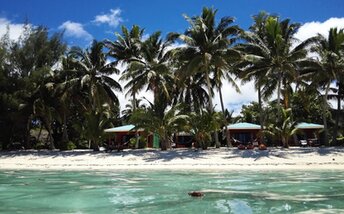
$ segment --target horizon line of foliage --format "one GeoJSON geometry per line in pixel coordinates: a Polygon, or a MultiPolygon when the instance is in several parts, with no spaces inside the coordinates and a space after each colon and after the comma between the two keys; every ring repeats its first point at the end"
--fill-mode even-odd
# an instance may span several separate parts
{"type": "Polygon", "coordinates": [[[9,32],[0,39],[0,127],[2,131],[0,135],[0,149],[11,149],[15,143],[26,148],[44,148],[55,149],[92,148],[97,151],[106,138],[103,129],[131,123],[148,131],[159,134],[162,149],[170,149],[173,134],[184,131],[192,134],[200,147],[205,149],[209,146],[231,145],[226,126],[237,121],[253,122],[261,125],[262,129],[268,129],[261,133],[260,141],[264,142],[264,133],[275,136],[272,140],[281,145],[294,134],[293,125],[298,122],[324,123],[324,144],[329,145],[336,145],[338,139],[342,139],[344,135],[342,101],[344,97],[344,34],[343,29],[332,28],[326,37],[319,35],[300,42],[294,36],[301,25],[264,12],[253,16],[253,23],[247,32],[241,29],[232,17],[223,17],[218,21],[216,9],[204,7],[199,16],[183,16],[190,26],[182,33],[169,33],[163,39],[159,30],[144,38],[144,29],[136,25],[129,29],[124,25],[113,40],[95,41],[86,49],[78,47],[69,47],[64,41],[62,32],[50,34],[47,28],[25,26],[24,32],[17,41],[9,40],[9,32]],[[225,107],[222,92],[225,81],[233,85],[236,91],[240,91],[239,81],[246,82],[253,81],[259,102],[243,106],[240,117],[232,117],[233,112],[225,107]],[[118,93],[125,93],[130,102],[121,114],[118,93]],[[140,91],[151,91],[154,99],[149,101],[143,97],[137,97],[140,91]],[[215,96],[220,98],[221,111],[216,113],[212,100],[215,96]],[[328,99],[336,99],[337,109],[330,109],[328,99]],[[290,127],[290,134],[277,134],[282,127],[290,127]],[[123,86],[110,75],[119,75],[123,86]],[[271,100],[272,95],[277,91],[277,100],[271,100]],[[123,71],[118,70],[119,66],[125,67],[123,71]]]}

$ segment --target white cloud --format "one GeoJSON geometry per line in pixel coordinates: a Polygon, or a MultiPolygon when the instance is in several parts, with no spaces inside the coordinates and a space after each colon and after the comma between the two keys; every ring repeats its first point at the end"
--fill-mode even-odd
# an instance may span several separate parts
{"type": "Polygon", "coordinates": [[[142,36],[142,40],[145,41],[150,37],[150,34],[147,33],[142,36]]]}
{"type": "Polygon", "coordinates": [[[315,36],[319,33],[326,37],[328,36],[328,31],[329,33],[330,28],[334,28],[336,27],[339,29],[344,28],[344,17],[340,18],[333,17],[323,22],[313,21],[315,22],[308,22],[302,25],[298,31],[295,35],[295,38],[300,39],[298,40],[303,41],[311,37],[315,36]]]}
{"type": "MultiPolygon", "coordinates": [[[[234,116],[239,115],[242,107],[242,105],[248,104],[253,101],[258,101],[257,91],[255,90],[253,81],[243,84],[240,83],[240,80],[237,80],[241,93],[236,92],[234,88],[226,81],[224,81],[222,89],[223,99],[225,107],[230,111],[234,111],[234,116]]],[[[344,28],[344,18],[331,18],[324,22],[311,22],[303,24],[300,28],[295,37],[301,41],[303,41],[319,33],[325,36],[328,34],[329,29],[335,27],[340,28],[344,28]]],[[[221,107],[219,95],[216,89],[213,101],[216,111],[221,111],[221,107]]],[[[130,98],[131,97],[126,98],[123,93],[118,93],[121,105],[121,109],[122,111],[130,98]]],[[[138,97],[142,97],[144,96],[151,101],[153,100],[153,96],[151,92],[142,91],[138,97]]],[[[183,47],[184,45],[177,43],[172,45],[171,49],[177,47],[183,47]]],[[[112,77],[117,80],[119,79],[119,75],[113,75],[112,77]]],[[[275,92],[271,99],[276,99],[277,96],[275,92]]],[[[334,107],[336,103],[334,100],[330,102],[334,107]]],[[[123,82],[120,84],[125,85],[123,82]]]]}
{"type": "MultiPolygon", "coordinates": [[[[9,39],[14,40],[14,41],[18,40],[21,35],[23,34],[24,30],[24,24],[17,23],[13,23],[9,20],[5,18],[0,18],[0,37],[1,37],[7,33],[8,31],[9,35],[9,39]]],[[[30,27],[32,26],[30,25],[29,25],[30,27]]]]}
{"type": "Polygon", "coordinates": [[[92,35],[86,31],[81,23],[74,22],[70,21],[66,21],[61,25],[59,27],[60,30],[65,30],[65,35],[69,37],[82,38],[88,41],[93,39],[92,35]]]}
{"type": "MultiPolygon", "coordinates": [[[[253,101],[257,101],[257,92],[254,88],[254,84],[253,81],[249,82],[245,84],[241,85],[239,79],[237,85],[238,83],[241,93],[236,92],[234,88],[226,81],[224,81],[222,89],[223,99],[225,107],[230,111],[234,111],[234,116],[239,115],[241,110],[242,105],[247,104],[253,101]]],[[[125,105],[129,103],[129,99],[133,99],[131,97],[127,97],[124,95],[128,92],[123,89],[123,92],[114,91],[117,96],[119,100],[120,106],[121,111],[125,109],[125,105]]],[[[143,96],[151,102],[153,102],[153,92],[149,91],[142,90],[137,96],[137,98],[143,99],[143,96]]],[[[213,104],[216,105],[215,108],[217,111],[221,111],[221,107],[219,95],[217,90],[215,88],[215,95],[213,99],[213,104]]],[[[109,76],[119,82],[123,88],[126,83],[128,81],[119,81],[121,75],[115,74],[109,76]]],[[[126,65],[118,65],[117,67],[121,72],[126,69],[126,65]]],[[[143,100],[143,104],[144,103],[148,104],[147,101],[143,100]]]]}
{"type": "MultiPolygon", "coordinates": [[[[247,104],[253,101],[258,101],[257,95],[257,91],[255,90],[253,82],[249,82],[242,85],[238,82],[241,93],[237,93],[233,87],[227,82],[223,82],[223,86],[222,90],[224,103],[225,107],[227,107],[229,111],[234,111],[234,115],[239,115],[242,105],[247,104]]],[[[302,25],[298,31],[295,36],[298,40],[303,41],[309,38],[317,35],[318,33],[324,35],[326,38],[328,35],[329,29],[336,27],[339,29],[344,28],[344,17],[342,18],[331,18],[323,22],[313,21],[315,22],[308,22],[302,25]]],[[[220,101],[218,93],[216,93],[212,103],[216,104],[216,110],[220,111],[221,109],[220,101]]],[[[275,92],[271,99],[276,99],[277,96],[275,92]]],[[[332,105],[335,102],[331,102],[332,105]]]]}
{"type": "Polygon", "coordinates": [[[118,7],[117,9],[110,9],[110,12],[105,14],[99,15],[97,15],[93,21],[94,23],[99,24],[107,24],[111,27],[117,28],[116,27],[124,20],[120,17],[121,13],[121,11],[118,7]]]}
{"type": "MultiPolygon", "coordinates": [[[[234,111],[233,115],[236,116],[240,114],[241,109],[242,105],[244,105],[249,103],[253,101],[257,101],[258,100],[257,95],[257,91],[255,90],[253,81],[243,84],[241,84],[240,80],[236,80],[236,82],[240,89],[241,93],[236,92],[235,88],[230,84],[229,85],[228,81],[223,80],[222,92],[224,105],[228,110],[229,112],[234,111]]],[[[215,95],[213,99],[213,102],[217,111],[221,111],[221,106],[220,101],[219,94],[217,89],[215,89],[215,95]]]]}
{"type": "MultiPolygon", "coordinates": [[[[117,96],[119,100],[121,113],[125,108],[125,105],[128,104],[130,99],[132,99],[132,97],[126,97],[125,95],[127,92],[128,91],[124,89],[124,87],[127,83],[127,81],[121,81],[119,80],[122,72],[126,69],[127,65],[125,64],[119,64],[116,68],[120,70],[120,74],[114,74],[110,75],[110,77],[120,83],[122,87],[123,91],[124,92],[120,92],[114,91],[114,92],[117,96]]],[[[144,97],[151,102],[153,102],[153,94],[151,91],[141,90],[136,96],[137,99],[142,99],[142,103],[148,104],[148,102],[142,98],[144,98],[144,97]]],[[[109,60],[108,63],[110,62],[109,60]]]]}

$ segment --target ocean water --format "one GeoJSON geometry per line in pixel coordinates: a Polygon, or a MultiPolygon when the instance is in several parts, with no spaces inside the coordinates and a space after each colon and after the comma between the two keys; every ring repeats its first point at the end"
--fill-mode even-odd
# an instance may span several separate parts
{"type": "Polygon", "coordinates": [[[231,171],[226,172],[196,171],[108,171],[104,172],[94,171],[83,172],[59,171],[0,171],[0,213],[86,213],[162,213],[166,214],[171,213],[243,213],[247,214],[252,213],[344,213],[344,171],[231,171]],[[194,198],[188,195],[189,191],[201,191],[206,194],[200,198],[194,198]]]}

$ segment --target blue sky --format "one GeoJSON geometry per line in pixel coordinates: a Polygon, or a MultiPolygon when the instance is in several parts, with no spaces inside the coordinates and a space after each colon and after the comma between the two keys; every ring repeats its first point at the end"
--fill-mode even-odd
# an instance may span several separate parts
{"type": "MultiPolygon", "coordinates": [[[[113,39],[113,32],[118,31],[120,25],[130,26],[134,24],[137,24],[145,28],[147,33],[151,33],[160,29],[165,34],[172,31],[182,32],[189,26],[182,16],[182,14],[187,14],[191,16],[200,14],[202,7],[207,6],[212,6],[218,9],[218,17],[229,16],[235,17],[239,25],[246,29],[251,23],[251,16],[262,10],[272,13],[276,13],[286,18],[287,17],[296,22],[304,23],[314,21],[318,21],[322,22],[332,17],[341,17],[344,13],[344,4],[342,0],[333,0],[329,1],[321,0],[236,0],[238,1],[222,0],[213,1],[205,0],[173,0],[168,1],[158,0],[104,0],[100,1],[80,0],[61,0],[57,1],[35,0],[0,0],[1,5],[0,12],[0,17],[5,18],[13,23],[22,23],[26,18],[34,25],[43,25],[48,27],[52,32],[63,28],[59,26],[68,21],[71,23],[80,23],[85,31],[89,33],[92,37],[101,40],[105,38],[113,39]],[[115,10],[120,11],[118,15],[113,17],[119,21],[117,23],[110,25],[104,22],[100,23],[94,22],[96,16],[111,14],[111,10],[115,10]]],[[[75,38],[66,35],[66,39],[77,44],[84,44],[81,38],[75,38]]]]}
{"type": "MultiPolygon", "coordinates": [[[[218,8],[217,19],[226,16],[236,17],[236,23],[246,30],[252,24],[251,16],[263,10],[273,14],[277,14],[284,18],[289,18],[294,22],[300,22],[302,26],[296,36],[300,41],[319,33],[326,35],[330,27],[344,28],[344,0],[338,0],[238,0],[234,1],[230,0],[144,0],[101,0],[97,1],[85,0],[61,0],[57,1],[37,0],[0,0],[0,36],[4,34],[8,25],[11,39],[17,39],[22,31],[23,22],[27,19],[33,26],[43,25],[49,28],[51,32],[65,30],[65,39],[70,46],[79,45],[84,48],[88,46],[92,40],[115,39],[114,32],[119,31],[122,24],[130,28],[134,23],[144,28],[147,35],[159,30],[165,35],[169,32],[182,32],[189,26],[181,14],[192,16],[199,15],[203,6],[218,8]]],[[[241,105],[257,99],[252,83],[240,85],[242,93],[238,94],[228,85],[224,83],[224,100],[227,107],[237,113],[240,111],[241,105]]],[[[126,103],[127,98],[120,94],[121,103],[126,103]]],[[[218,97],[214,97],[214,102],[219,107],[218,97]]],[[[149,97],[144,91],[143,96],[149,97]]]]}

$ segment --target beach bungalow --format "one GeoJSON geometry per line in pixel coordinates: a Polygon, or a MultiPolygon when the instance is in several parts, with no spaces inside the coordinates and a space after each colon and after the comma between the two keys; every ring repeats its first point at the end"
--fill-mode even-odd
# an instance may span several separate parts
{"type": "Polygon", "coordinates": [[[193,135],[191,133],[183,132],[178,132],[180,133],[176,133],[173,137],[173,140],[176,148],[191,148],[193,143],[194,139],[193,135]]]}
{"type": "MultiPolygon", "coordinates": [[[[108,134],[109,144],[110,146],[111,144],[118,145],[125,145],[126,148],[127,146],[128,141],[129,142],[131,138],[135,138],[137,136],[135,135],[142,136],[146,136],[147,134],[142,129],[136,130],[134,125],[125,125],[117,127],[106,129],[103,131],[108,134]]],[[[157,136],[153,134],[149,134],[146,138],[146,147],[153,148],[159,148],[159,140],[157,136]]]]}
{"type": "Polygon", "coordinates": [[[301,146],[316,146],[320,145],[320,132],[324,127],[324,126],[319,124],[309,123],[302,122],[302,123],[297,124],[296,127],[297,128],[301,131],[300,132],[297,137],[299,142],[301,146]]]}
{"type": "Polygon", "coordinates": [[[259,140],[258,133],[259,133],[261,129],[260,125],[249,123],[244,123],[239,123],[228,125],[227,128],[229,132],[229,138],[233,140],[234,142],[233,141],[234,146],[237,146],[238,143],[248,144],[250,142],[257,141],[259,140]]]}

